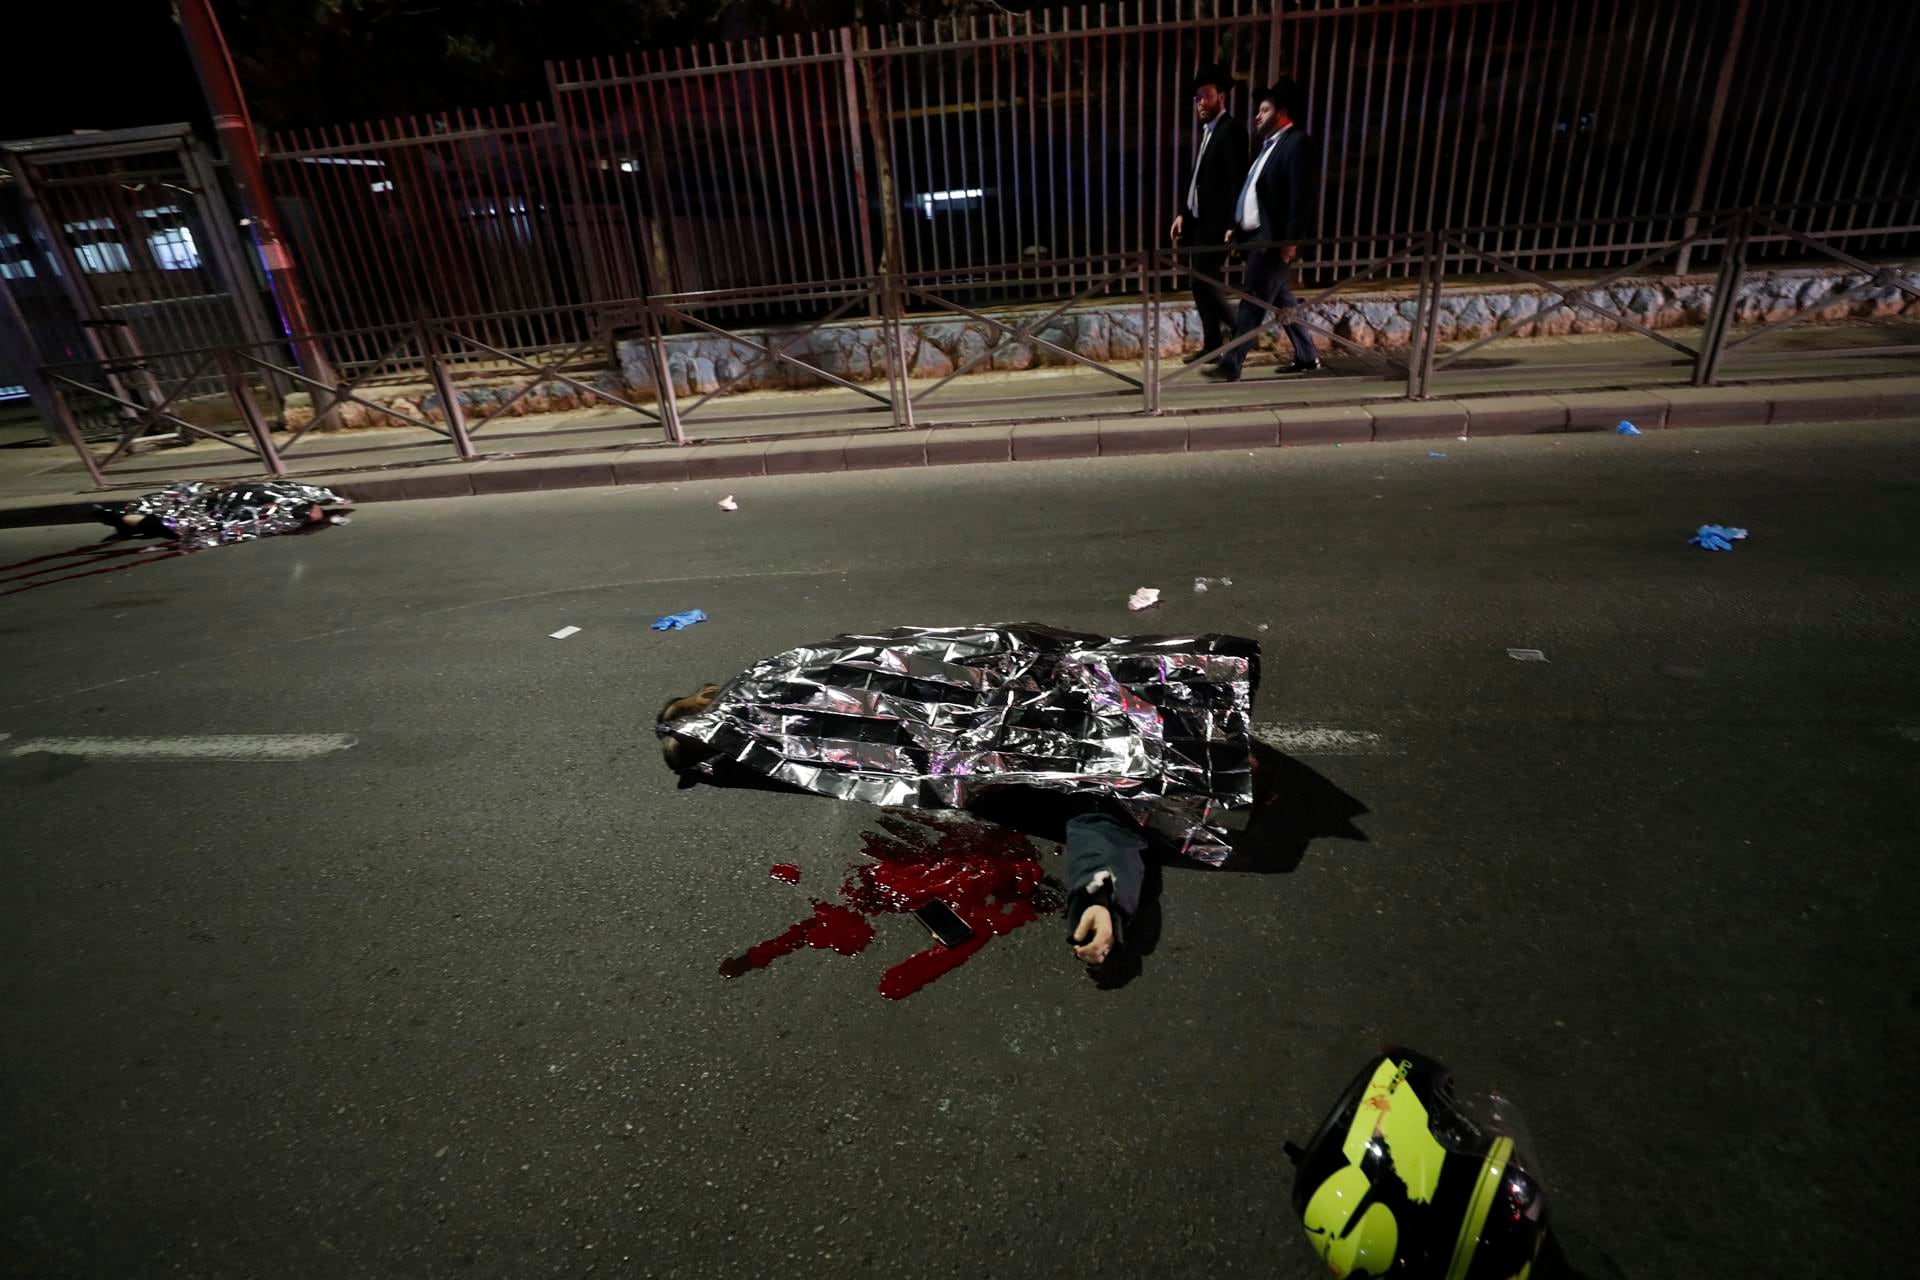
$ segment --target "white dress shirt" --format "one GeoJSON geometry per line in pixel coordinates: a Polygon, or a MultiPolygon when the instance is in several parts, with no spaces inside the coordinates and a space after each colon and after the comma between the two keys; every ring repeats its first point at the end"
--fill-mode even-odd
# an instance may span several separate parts
{"type": "Polygon", "coordinates": [[[1239,225],[1242,230],[1252,232],[1260,227],[1260,214],[1256,186],[1258,178],[1280,139],[1291,127],[1289,123],[1275,132],[1265,143],[1259,156],[1251,167],[1239,200],[1239,225]]]}
{"type": "Polygon", "coordinates": [[[1187,197],[1187,213],[1195,218],[1199,216],[1197,186],[1201,163],[1214,131],[1220,117],[1216,116],[1204,126],[1202,140],[1194,164],[1187,197]]]}

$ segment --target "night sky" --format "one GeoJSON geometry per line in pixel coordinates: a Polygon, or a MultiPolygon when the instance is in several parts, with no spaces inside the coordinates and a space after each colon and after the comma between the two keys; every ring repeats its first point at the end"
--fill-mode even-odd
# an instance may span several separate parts
{"type": "Polygon", "coordinates": [[[26,1],[6,18],[8,33],[5,71],[0,73],[0,140],[34,137],[85,129],[104,129],[184,121],[206,126],[206,116],[192,66],[166,0],[103,0],[99,3],[26,1]]]}

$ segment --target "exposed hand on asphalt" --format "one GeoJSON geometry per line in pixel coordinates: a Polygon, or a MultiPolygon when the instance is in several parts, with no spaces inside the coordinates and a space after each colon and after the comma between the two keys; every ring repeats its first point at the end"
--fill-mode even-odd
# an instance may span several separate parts
{"type": "Polygon", "coordinates": [[[1095,905],[1085,909],[1073,937],[1075,957],[1092,967],[1105,962],[1112,948],[1113,934],[1111,914],[1107,907],[1095,905]]]}

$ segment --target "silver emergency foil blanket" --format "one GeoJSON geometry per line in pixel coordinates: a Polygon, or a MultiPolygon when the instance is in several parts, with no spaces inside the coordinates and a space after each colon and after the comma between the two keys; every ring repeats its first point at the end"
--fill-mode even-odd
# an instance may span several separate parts
{"type": "Polygon", "coordinates": [[[1227,635],[1104,637],[1027,624],[937,628],[906,627],[871,635],[848,635],[767,658],[726,683],[705,712],[672,722],[673,734],[709,745],[717,755],[695,769],[712,776],[722,760],[814,793],[882,805],[961,808],[989,788],[1026,787],[1109,798],[1193,859],[1216,865],[1226,858],[1229,815],[1252,805],[1250,720],[1259,677],[1259,642],[1227,635]]]}
{"type": "Polygon", "coordinates": [[[185,481],[127,503],[122,513],[147,515],[157,519],[185,545],[202,548],[292,532],[304,526],[310,507],[340,504],[344,499],[329,489],[284,481],[255,481],[226,485],[185,481]]]}

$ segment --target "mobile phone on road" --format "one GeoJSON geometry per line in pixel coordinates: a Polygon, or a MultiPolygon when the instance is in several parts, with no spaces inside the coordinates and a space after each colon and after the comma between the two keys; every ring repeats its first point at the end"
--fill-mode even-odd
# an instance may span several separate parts
{"type": "Polygon", "coordinates": [[[972,939],[974,931],[948,904],[938,901],[933,901],[915,909],[914,914],[941,944],[950,948],[956,947],[972,939]]]}

